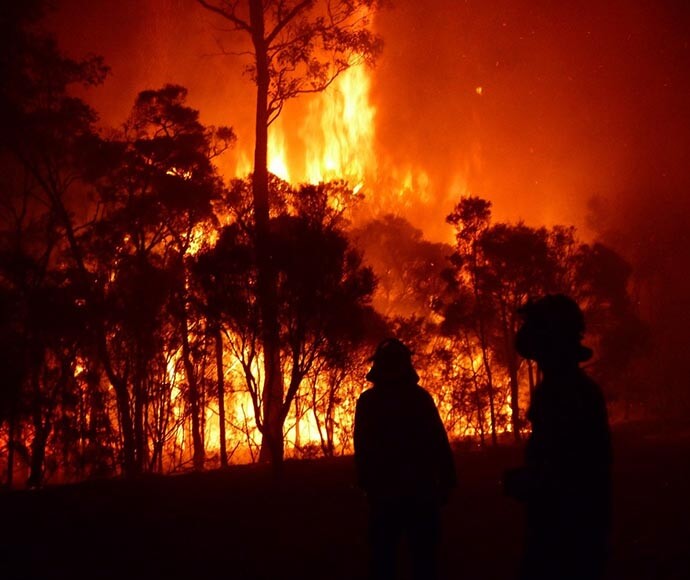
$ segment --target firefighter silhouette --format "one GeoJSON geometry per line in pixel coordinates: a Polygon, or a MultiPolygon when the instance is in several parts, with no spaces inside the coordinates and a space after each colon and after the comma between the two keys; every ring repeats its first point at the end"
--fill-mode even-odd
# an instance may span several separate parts
{"type": "Polygon", "coordinates": [[[398,339],[389,339],[380,344],[372,358],[373,365],[366,377],[374,385],[361,395],[357,403],[354,434],[355,456],[359,485],[366,492],[370,506],[370,520],[371,578],[378,580],[394,578],[398,551],[403,535],[408,539],[414,579],[430,579],[436,578],[436,554],[440,533],[440,510],[456,480],[454,462],[446,432],[432,397],[418,383],[419,378],[412,364],[410,350],[398,339]]]}
{"type": "Polygon", "coordinates": [[[591,358],[593,352],[581,343],[585,325],[583,313],[573,300],[563,295],[548,295],[536,301],[528,302],[518,311],[524,320],[516,335],[516,349],[522,357],[536,361],[541,374],[527,414],[532,430],[527,442],[524,467],[507,472],[504,482],[507,494],[525,503],[527,512],[527,528],[525,549],[520,575],[522,579],[592,580],[602,577],[605,566],[610,515],[610,480],[611,448],[606,406],[599,386],[585,373],[579,364],[591,358]]]}

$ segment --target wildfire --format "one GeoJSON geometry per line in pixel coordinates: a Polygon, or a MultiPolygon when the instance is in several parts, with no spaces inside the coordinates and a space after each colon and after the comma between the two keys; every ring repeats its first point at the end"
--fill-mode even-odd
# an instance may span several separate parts
{"type": "MultiPolygon", "coordinates": [[[[334,179],[345,179],[358,192],[366,182],[373,183],[377,178],[377,160],[375,150],[375,122],[376,110],[370,99],[371,81],[370,72],[363,66],[357,65],[347,69],[324,92],[312,95],[303,103],[304,113],[297,122],[286,119],[287,115],[282,115],[269,127],[268,144],[268,170],[283,180],[294,183],[317,183],[334,179]],[[287,134],[292,133],[294,137],[288,141],[287,134]]],[[[252,153],[245,142],[245,147],[239,147],[235,152],[234,167],[230,169],[238,177],[244,177],[252,172],[252,153]]]]}
{"type": "MultiPolygon", "coordinates": [[[[268,170],[285,181],[317,183],[337,179],[347,181],[355,194],[376,189],[376,196],[368,201],[373,211],[409,207],[412,203],[430,201],[431,183],[428,173],[421,167],[403,166],[389,160],[377,158],[375,125],[376,109],[371,100],[372,74],[365,66],[353,66],[341,74],[324,92],[310,96],[302,105],[304,113],[297,124],[281,115],[268,129],[268,170]]],[[[284,432],[287,455],[300,457],[318,454],[328,445],[333,453],[351,452],[354,421],[354,405],[360,392],[367,386],[358,374],[340,383],[337,403],[326,403],[330,387],[327,377],[317,375],[305,378],[304,393],[298,394],[286,418],[284,432]]],[[[218,457],[221,444],[221,429],[224,429],[228,456],[233,463],[257,461],[262,438],[252,396],[239,358],[249,359],[239,345],[227,345],[222,357],[222,369],[225,386],[225,425],[221,425],[218,399],[210,392],[202,396],[201,426],[204,452],[210,461],[218,457]]],[[[164,447],[162,465],[164,469],[177,469],[192,462],[193,442],[185,385],[187,380],[181,347],[168,354],[165,381],[167,403],[171,412],[170,424],[160,434],[164,447]]],[[[449,423],[449,433],[453,436],[477,435],[481,424],[489,424],[488,409],[483,409],[480,420],[469,419],[458,412],[453,385],[448,385],[436,393],[439,410],[449,423]]],[[[186,253],[191,257],[218,238],[218,231],[208,223],[197,225],[191,233],[186,253]]],[[[234,168],[227,168],[238,177],[245,177],[252,172],[253,157],[247,146],[236,149],[234,168]]],[[[261,399],[261,353],[251,361],[251,372],[258,380],[256,398],[261,399]]],[[[440,383],[433,369],[420,369],[427,385],[440,383]]],[[[215,369],[205,366],[199,372],[205,375],[208,384],[213,384],[215,369]]],[[[168,174],[189,178],[190,174],[173,167],[168,174]]],[[[501,401],[501,414],[509,413],[509,402],[501,401]]],[[[466,360],[453,363],[460,369],[466,360]]],[[[472,365],[478,367],[481,361],[472,360],[472,365]]]]}
{"type": "MultiPolygon", "coordinates": [[[[251,396],[248,390],[239,386],[244,384],[243,370],[234,355],[227,351],[223,357],[224,378],[228,388],[225,394],[226,424],[225,434],[231,461],[240,463],[256,461],[261,444],[262,436],[257,423],[251,396]]],[[[169,358],[167,369],[167,381],[170,387],[169,398],[175,422],[170,440],[173,445],[169,452],[169,468],[191,458],[192,440],[189,423],[184,421],[186,400],[181,387],[186,381],[181,358],[182,354],[180,349],[169,358]]],[[[286,452],[288,456],[299,456],[310,453],[321,446],[324,427],[319,425],[312,409],[305,404],[301,410],[297,404],[292,407],[286,421],[285,432],[286,452]]],[[[209,459],[220,452],[220,438],[219,408],[217,400],[210,400],[205,403],[204,422],[204,449],[209,459]]],[[[354,417],[353,409],[341,405],[334,413],[335,423],[345,426],[332,434],[335,447],[343,451],[352,451],[348,432],[352,430],[354,417]]],[[[252,363],[252,372],[258,377],[261,373],[262,359],[259,355],[252,363]]],[[[319,378],[311,386],[319,392],[327,392],[327,386],[319,378]]],[[[361,384],[350,384],[343,389],[358,394],[361,389],[361,384]]]]}
{"type": "Polygon", "coordinates": [[[290,171],[287,158],[287,151],[285,134],[279,120],[269,128],[268,147],[268,167],[269,171],[280,178],[285,181],[290,181],[290,171]]]}
{"type": "Polygon", "coordinates": [[[309,105],[308,114],[301,129],[301,134],[306,144],[305,157],[305,180],[315,183],[336,178],[346,178],[353,186],[376,176],[376,159],[374,151],[374,124],[376,112],[375,108],[370,102],[371,79],[366,68],[362,66],[356,66],[349,69],[328,89],[313,99],[309,105]]]}
{"type": "MultiPolygon", "coordinates": [[[[376,188],[376,198],[368,200],[373,211],[409,207],[412,203],[430,201],[431,180],[424,168],[399,165],[388,159],[378,160],[375,149],[376,108],[371,101],[371,72],[363,66],[353,66],[339,76],[326,91],[312,96],[304,104],[305,114],[296,125],[280,116],[269,128],[268,155],[268,170],[285,181],[317,183],[334,179],[346,179],[355,194],[376,188]]],[[[356,376],[340,385],[341,396],[326,421],[317,401],[323,401],[329,391],[328,381],[319,375],[305,379],[304,394],[298,394],[285,421],[284,433],[287,455],[297,457],[319,453],[327,441],[335,453],[351,452],[355,400],[366,384],[356,376]]],[[[254,404],[239,358],[250,359],[234,345],[223,352],[225,426],[221,426],[218,400],[212,395],[203,398],[202,432],[203,444],[207,459],[217,458],[221,445],[221,429],[225,430],[226,445],[231,462],[257,461],[262,439],[254,404]]],[[[166,372],[167,396],[172,415],[172,422],[165,436],[165,469],[175,469],[192,461],[192,435],[184,389],[187,379],[182,358],[183,354],[181,348],[169,355],[166,372]]],[[[490,420],[488,407],[478,410],[482,417],[471,417],[458,410],[455,386],[448,383],[435,393],[440,413],[446,420],[451,436],[475,436],[486,430],[490,420]]],[[[191,233],[187,254],[192,256],[217,239],[218,231],[209,224],[198,224],[191,233]]],[[[234,172],[237,177],[245,177],[252,172],[252,154],[247,148],[236,150],[234,172]]],[[[469,362],[458,359],[453,363],[455,375],[460,376],[468,363],[474,374],[481,364],[481,356],[469,362]]],[[[425,386],[442,384],[444,379],[431,369],[420,369],[425,386]]],[[[251,373],[261,378],[262,359],[259,353],[251,362],[251,373]]],[[[499,413],[507,417],[510,412],[510,401],[499,401],[499,413]]],[[[465,181],[459,177],[452,189],[465,189],[465,181]]],[[[168,174],[189,177],[184,172],[171,168],[168,174]]],[[[206,367],[207,381],[216,372],[206,367]]],[[[261,397],[259,378],[256,397],[261,397]]]]}
{"type": "MultiPolygon", "coordinates": [[[[377,193],[373,208],[405,207],[414,201],[429,201],[431,184],[428,173],[420,167],[401,167],[387,159],[380,163],[375,150],[375,130],[376,108],[371,101],[371,73],[365,66],[354,66],[343,72],[325,92],[311,96],[304,106],[305,114],[297,125],[281,116],[269,127],[268,170],[285,181],[317,183],[334,179],[346,179],[355,194],[375,185],[377,193]]],[[[233,461],[254,461],[262,440],[250,394],[246,389],[240,366],[228,351],[224,355],[224,370],[227,389],[225,400],[227,446],[233,453],[233,461]]],[[[284,429],[287,455],[298,455],[323,443],[323,428],[306,402],[301,410],[298,396],[286,420],[284,429]]],[[[351,434],[354,418],[354,409],[344,402],[335,410],[333,419],[341,427],[331,434],[333,443],[341,452],[351,451],[351,434]]],[[[206,403],[204,427],[204,446],[210,457],[220,449],[220,433],[218,403],[212,400],[206,403]]],[[[240,149],[236,155],[235,175],[242,178],[252,172],[252,160],[249,151],[240,149]]],[[[459,416],[453,423],[452,434],[456,436],[477,435],[478,427],[459,416]]],[[[452,388],[446,393],[439,393],[439,408],[444,416],[455,415],[452,388]]],[[[189,453],[191,438],[188,425],[180,425],[175,441],[189,453]]],[[[365,385],[357,381],[343,387],[355,399],[365,385]]],[[[328,386],[318,377],[312,380],[310,388],[320,393],[328,392],[328,386]]],[[[171,384],[177,385],[185,381],[180,365],[174,364],[175,377],[170,377],[171,384]]],[[[196,232],[190,253],[196,253],[204,240],[201,232],[196,232]]],[[[176,386],[171,393],[173,405],[184,405],[176,386]]],[[[256,375],[260,376],[260,358],[254,361],[256,375]]],[[[503,402],[501,412],[509,412],[509,405],[503,402]]],[[[488,425],[488,408],[482,420],[488,425]]]]}
{"type": "MultiPolygon", "coordinates": [[[[347,69],[323,92],[303,97],[287,107],[283,114],[268,128],[268,170],[280,178],[291,183],[318,183],[336,179],[347,181],[355,194],[363,192],[368,210],[362,215],[371,215],[395,208],[413,216],[425,211],[438,196],[428,170],[424,167],[389,158],[377,150],[376,120],[377,110],[372,98],[372,71],[365,66],[357,64],[347,69]]],[[[229,168],[230,174],[243,178],[252,172],[253,156],[248,139],[233,152],[234,160],[229,168]]],[[[446,193],[456,199],[467,192],[464,167],[460,169],[454,181],[446,185],[446,193]]],[[[430,233],[440,239],[447,239],[448,231],[430,233]]]]}
{"type": "MultiPolygon", "coordinates": [[[[23,358],[18,365],[23,397],[10,428],[0,424],[0,448],[20,460],[48,449],[80,478],[90,470],[167,471],[257,460],[264,433],[271,445],[282,431],[287,456],[330,455],[351,452],[355,403],[366,387],[366,346],[331,343],[339,334],[322,337],[297,329],[316,345],[309,355],[301,355],[291,342],[293,310],[282,307],[291,298],[292,269],[282,273],[282,247],[274,256],[272,243],[282,240],[252,211],[250,183],[221,188],[220,177],[246,179],[254,168],[252,118],[239,91],[230,100],[220,89],[214,63],[210,65],[186,78],[206,90],[206,106],[198,111],[186,105],[187,88],[173,84],[140,93],[124,134],[94,123],[109,146],[79,136],[91,126],[86,105],[60,111],[66,139],[49,137],[29,123],[31,138],[18,140],[17,167],[31,176],[28,181],[10,180],[12,199],[37,202],[18,223],[19,250],[34,254],[45,243],[51,259],[46,262],[47,298],[58,304],[73,297],[85,334],[51,335],[62,319],[47,317],[46,341],[41,327],[26,327],[29,348],[37,335],[46,360],[30,374],[23,358]],[[283,350],[265,369],[261,355],[271,346],[283,350]],[[175,205],[159,215],[154,212],[166,193],[175,205]],[[266,375],[284,380],[263,393],[266,375]],[[84,448],[67,457],[75,437],[84,448]],[[218,274],[223,268],[233,276],[228,286],[218,274]],[[48,236],[34,236],[44,225],[51,228],[48,236]],[[83,142],[99,147],[82,155],[83,142]],[[209,115],[218,128],[200,124],[209,115]],[[246,275],[234,288],[241,267],[246,275]]],[[[468,324],[460,337],[437,331],[451,295],[442,273],[452,248],[431,242],[456,240],[443,218],[446,206],[475,190],[499,191],[501,183],[481,162],[500,160],[516,135],[503,142],[503,122],[512,120],[512,108],[501,108],[503,65],[493,74],[483,61],[460,63],[447,84],[434,85],[435,76],[457,60],[414,58],[392,50],[379,78],[359,61],[332,79],[350,53],[369,43],[358,31],[371,25],[367,2],[361,4],[364,13],[353,16],[357,34],[331,55],[328,37],[312,50],[327,51],[311,61],[311,32],[290,14],[278,16],[278,28],[267,36],[280,44],[267,52],[255,41],[254,80],[265,78],[259,63],[270,62],[269,114],[267,170],[291,185],[340,181],[332,187],[296,188],[271,208],[275,217],[285,208],[289,218],[308,218],[303,239],[300,219],[275,220],[275,232],[318,247],[318,219],[344,238],[333,240],[346,251],[347,273],[354,271],[351,293],[386,320],[371,317],[372,336],[387,324],[414,345],[422,386],[432,393],[451,437],[487,437],[519,428],[525,406],[519,385],[536,386],[531,372],[494,352],[499,337],[510,347],[510,333],[488,321],[485,333],[468,324]],[[284,52],[280,35],[292,21],[305,44],[296,53],[284,52]],[[400,55],[409,75],[403,75],[393,66],[400,55]],[[460,112],[472,115],[462,127],[454,119],[460,112]],[[350,251],[355,245],[366,252],[361,257],[350,251]],[[376,247],[386,259],[374,263],[376,247]],[[285,78],[273,76],[285,64],[285,78]],[[372,266],[373,276],[359,267],[372,266]]],[[[9,270],[8,286],[18,287],[17,314],[29,312],[37,296],[31,283],[24,308],[25,269],[9,270]]],[[[81,77],[76,71],[59,71],[45,98],[50,108],[62,104],[64,87],[81,77]]],[[[320,275],[307,255],[285,244],[296,264],[320,275]]],[[[41,118],[42,100],[30,98],[21,121],[41,118]]],[[[190,72],[173,62],[162,78],[190,72]]],[[[241,41],[233,38],[229,52],[244,59],[241,41]]],[[[525,132],[526,142],[538,149],[540,136],[525,132]]],[[[454,266],[466,258],[460,236],[454,266]]],[[[351,280],[323,272],[347,290],[351,280]]],[[[358,57],[370,63],[379,53],[373,48],[358,57]]],[[[27,69],[27,88],[33,90],[33,69],[27,69]]],[[[473,308],[481,306],[475,279],[473,308]]],[[[295,3],[295,14],[314,3],[295,3]]],[[[474,252],[475,267],[488,259],[474,252]]],[[[260,82],[257,103],[266,103],[260,82]]],[[[256,195],[257,210],[266,198],[256,195]]],[[[278,5],[265,1],[265,11],[278,5]]],[[[309,279],[309,289],[322,290],[309,279]]],[[[42,99],[44,86],[34,87],[42,99]]]]}

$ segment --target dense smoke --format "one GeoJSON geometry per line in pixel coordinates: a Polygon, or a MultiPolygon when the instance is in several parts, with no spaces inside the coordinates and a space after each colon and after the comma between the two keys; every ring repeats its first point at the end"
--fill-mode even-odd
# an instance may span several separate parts
{"type": "Polygon", "coordinates": [[[632,266],[633,280],[632,293],[637,302],[641,315],[649,324],[650,338],[646,354],[642,358],[637,379],[655,385],[658,405],[666,410],[673,409],[682,415],[690,404],[690,396],[688,392],[686,367],[688,332],[690,325],[690,279],[687,266],[690,262],[690,235],[688,231],[687,188],[672,190],[650,184],[647,189],[608,198],[596,197],[590,201],[590,218],[592,227],[606,243],[625,252],[632,266]]]}
{"type": "Polygon", "coordinates": [[[424,3],[398,2],[395,12],[379,21],[388,48],[376,73],[379,138],[393,158],[416,162],[430,169],[442,191],[449,191],[458,170],[465,172],[469,189],[492,200],[497,219],[525,218],[530,224],[574,223],[586,237],[598,237],[622,253],[632,264],[634,285],[641,313],[650,324],[651,336],[642,381],[655,377],[661,399],[676,398],[685,390],[684,355],[690,321],[689,239],[690,195],[690,9],[686,2],[506,2],[446,2],[444,8],[431,12],[424,3]]]}
{"type": "Polygon", "coordinates": [[[690,118],[687,107],[689,91],[688,7],[683,2],[482,2],[446,2],[434,11],[422,2],[400,1],[378,20],[387,48],[375,75],[379,140],[388,154],[402,162],[414,162],[428,169],[443,192],[458,172],[466,172],[469,189],[492,200],[498,216],[523,217],[532,223],[574,223],[582,228],[588,198],[595,193],[607,198],[628,191],[630,196],[651,195],[641,184],[663,189],[687,185],[690,118]]]}

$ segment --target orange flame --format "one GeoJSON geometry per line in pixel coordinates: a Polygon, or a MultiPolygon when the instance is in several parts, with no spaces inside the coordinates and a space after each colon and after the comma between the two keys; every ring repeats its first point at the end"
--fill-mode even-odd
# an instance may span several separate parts
{"type": "Polygon", "coordinates": [[[313,99],[308,108],[308,114],[300,132],[306,143],[305,176],[306,180],[315,183],[332,179],[346,179],[354,186],[364,181],[365,177],[376,177],[376,159],[374,151],[375,127],[375,108],[370,102],[369,95],[371,83],[367,70],[362,66],[354,66],[343,73],[331,87],[313,99]]]}

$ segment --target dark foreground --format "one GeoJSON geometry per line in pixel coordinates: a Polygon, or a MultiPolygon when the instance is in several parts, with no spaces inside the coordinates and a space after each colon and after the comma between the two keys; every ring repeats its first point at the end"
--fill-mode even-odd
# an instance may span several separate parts
{"type": "MultiPolygon", "coordinates": [[[[366,565],[366,501],[354,487],[351,457],[329,461],[289,462],[282,484],[273,483],[267,470],[260,466],[241,466],[225,472],[143,479],[135,482],[105,481],[0,495],[0,578],[70,579],[149,578],[308,580],[363,579],[366,565]]],[[[690,578],[690,430],[628,429],[615,432],[614,509],[613,548],[608,577],[612,579],[645,579],[690,578]]],[[[443,579],[507,579],[513,577],[521,549],[522,514],[519,506],[501,496],[499,479],[503,469],[520,461],[520,449],[509,447],[484,452],[459,451],[456,457],[461,485],[445,510],[444,535],[441,557],[443,579]]]]}

